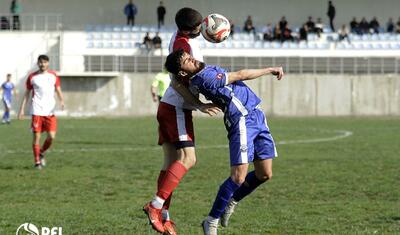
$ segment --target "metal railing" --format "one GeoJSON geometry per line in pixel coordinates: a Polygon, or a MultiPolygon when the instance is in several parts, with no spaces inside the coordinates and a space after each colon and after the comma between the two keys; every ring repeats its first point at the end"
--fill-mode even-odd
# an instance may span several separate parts
{"type": "Polygon", "coordinates": [[[20,31],[18,30],[25,31],[58,31],[62,29],[62,14],[19,14],[21,15],[4,14],[0,13],[0,30],[3,31],[20,31]]]}
{"type": "MultiPolygon", "coordinates": [[[[305,73],[318,74],[395,74],[400,73],[400,57],[224,57],[205,57],[206,64],[215,64],[232,71],[248,68],[260,68],[268,66],[283,66],[287,73],[297,73],[301,74],[305,73]]],[[[162,70],[165,60],[165,56],[108,56],[88,55],[84,57],[84,72],[158,72],[162,70]]]]}

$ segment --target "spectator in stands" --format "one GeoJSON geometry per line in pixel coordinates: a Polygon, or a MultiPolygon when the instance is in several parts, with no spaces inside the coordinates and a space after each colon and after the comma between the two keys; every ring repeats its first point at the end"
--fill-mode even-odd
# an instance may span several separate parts
{"type": "Polygon", "coordinates": [[[333,5],[332,1],[329,1],[328,4],[328,9],[327,14],[329,18],[330,22],[330,25],[332,32],[335,32],[334,25],[334,21],[333,23],[336,14],[336,10],[334,6],[333,5]]]}
{"type": "Polygon", "coordinates": [[[389,33],[393,33],[394,31],[394,23],[392,17],[391,17],[388,19],[386,31],[389,33]]]}
{"type": "Polygon", "coordinates": [[[248,33],[253,32],[254,35],[255,33],[255,27],[253,26],[252,17],[250,16],[248,16],[244,24],[243,30],[248,33]]]}
{"type": "Polygon", "coordinates": [[[356,34],[361,34],[361,32],[359,24],[356,19],[356,17],[353,17],[352,21],[350,23],[350,32],[356,34]]]}
{"type": "Polygon", "coordinates": [[[282,37],[282,41],[293,41],[294,39],[292,35],[292,31],[289,27],[287,23],[286,26],[283,31],[282,33],[283,39],[282,37]]]}
{"type": "Polygon", "coordinates": [[[158,29],[160,29],[161,25],[164,26],[164,18],[166,13],[166,9],[163,5],[163,1],[160,1],[159,5],[157,9],[158,23],[158,29]]]}
{"type": "Polygon", "coordinates": [[[338,30],[339,41],[341,41],[345,39],[347,39],[348,43],[350,43],[349,34],[349,32],[345,24],[344,23],[339,31],[338,30]]]}
{"type": "Polygon", "coordinates": [[[309,15],[308,20],[306,23],[308,31],[309,32],[311,33],[316,32],[315,29],[315,23],[312,19],[312,16],[310,16],[309,15]]]}
{"type": "Polygon", "coordinates": [[[135,17],[138,11],[136,6],[133,2],[132,0],[129,0],[128,5],[127,3],[124,9],[124,13],[127,17],[127,24],[128,26],[131,22],[132,27],[133,26],[135,25],[135,17]]]}
{"type": "Polygon", "coordinates": [[[396,33],[400,33],[400,16],[396,24],[396,33]]]}
{"type": "Polygon", "coordinates": [[[321,33],[323,33],[324,24],[322,23],[322,19],[319,17],[318,16],[317,21],[315,25],[315,31],[317,35],[320,39],[321,36],[321,33]]]}
{"type": "Polygon", "coordinates": [[[282,16],[280,21],[279,22],[279,28],[283,30],[284,29],[285,29],[288,23],[285,17],[286,16],[282,16]]]}
{"type": "Polygon", "coordinates": [[[365,34],[369,33],[369,24],[366,19],[367,18],[363,17],[359,25],[359,27],[361,34],[365,34]]]}
{"type": "Polygon", "coordinates": [[[8,19],[6,18],[8,17],[2,16],[0,19],[0,29],[3,30],[10,30],[10,24],[8,19]]]}
{"type": "Polygon", "coordinates": [[[162,46],[162,40],[159,35],[159,33],[158,31],[154,37],[153,36],[152,42],[154,49],[160,49],[162,46]]]}
{"type": "Polygon", "coordinates": [[[304,41],[308,42],[308,37],[307,39],[308,34],[308,30],[309,32],[308,27],[306,22],[300,29],[299,32],[299,39],[300,41],[304,41]]]}
{"type": "Polygon", "coordinates": [[[273,41],[273,29],[271,23],[267,23],[267,25],[263,27],[262,31],[263,35],[263,40],[266,41],[273,41]]]}
{"type": "Polygon", "coordinates": [[[148,52],[150,52],[150,49],[151,51],[153,45],[152,44],[153,42],[151,38],[150,37],[149,32],[147,32],[143,40],[142,44],[144,45],[148,52]]]}
{"type": "Polygon", "coordinates": [[[17,0],[12,0],[10,8],[10,11],[13,17],[13,21],[12,26],[13,24],[13,30],[20,30],[20,22],[19,15],[21,12],[21,6],[17,0]]]}
{"type": "Polygon", "coordinates": [[[282,39],[282,30],[280,28],[279,24],[276,24],[273,31],[274,35],[274,40],[278,40],[281,41],[282,39]]]}
{"type": "Polygon", "coordinates": [[[376,17],[372,17],[374,18],[372,19],[369,25],[370,31],[371,33],[375,33],[377,34],[379,33],[379,29],[380,25],[376,17]]]}

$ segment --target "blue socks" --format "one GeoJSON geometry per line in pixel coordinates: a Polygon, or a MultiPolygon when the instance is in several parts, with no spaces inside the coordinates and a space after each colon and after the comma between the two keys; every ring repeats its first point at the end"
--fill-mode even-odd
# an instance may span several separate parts
{"type": "Polygon", "coordinates": [[[209,214],[209,216],[213,217],[214,218],[220,218],[224,211],[229,201],[234,193],[239,187],[240,185],[237,184],[229,177],[220,187],[217,195],[212,208],[209,214]]]}
{"type": "Polygon", "coordinates": [[[5,111],[3,116],[3,120],[7,121],[8,119],[9,121],[10,116],[8,111],[5,111]]]}
{"type": "Polygon", "coordinates": [[[255,174],[255,171],[252,171],[247,174],[247,175],[244,183],[235,191],[233,195],[233,199],[237,202],[238,202],[255,190],[258,186],[265,182],[265,181],[258,180],[255,174]]]}

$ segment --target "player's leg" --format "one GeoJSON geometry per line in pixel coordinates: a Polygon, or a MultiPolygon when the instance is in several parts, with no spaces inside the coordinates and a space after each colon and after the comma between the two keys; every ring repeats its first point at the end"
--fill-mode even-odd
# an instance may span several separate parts
{"type": "Polygon", "coordinates": [[[247,120],[243,116],[238,122],[231,126],[227,126],[229,141],[231,172],[231,176],[221,185],[213,206],[207,218],[203,223],[203,229],[205,234],[216,234],[217,227],[219,220],[223,214],[231,198],[235,192],[245,180],[248,168],[249,159],[253,159],[254,150],[252,142],[252,130],[251,125],[246,125],[247,120]]]}
{"type": "Polygon", "coordinates": [[[11,103],[5,99],[3,99],[4,111],[3,117],[2,118],[2,122],[4,123],[9,122],[10,118],[10,105],[11,103]]]}
{"type": "Polygon", "coordinates": [[[258,119],[257,123],[260,123],[255,137],[254,138],[250,136],[250,138],[253,138],[255,155],[254,153],[254,166],[255,170],[248,173],[246,177],[245,182],[236,190],[223,215],[221,219],[221,225],[225,227],[227,226],[230,217],[234,211],[237,204],[244,198],[250,194],[258,187],[272,177],[272,159],[277,156],[275,145],[272,137],[269,131],[265,116],[259,109],[252,114],[258,119]]]}
{"type": "Polygon", "coordinates": [[[35,167],[39,169],[41,169],[40,156],[40,142],[41,134],[43,126],[43,121],[41,116],[32,115],[31,126],[31,128],[33,135],[32,147],[34,158],[35,167]]]}
{"type": "Polygon", "coordinates": [[[52,116],[48,116],[43,118],[43,130],[47,132],[47,137],[44,142],[40,150],[40,158],[42,166],[44,166],[46,165],[46,161],[44,153],[50,148],[55,139],[57,130],[57,120],[55,116],[54,115],[52,116]]]}
{"type": "Polygon", "coordinates": [[[162,223],[161,211],[163,207],[168,210],[170,201],[170,196],[190,167],[194,165],[195,159],[193,126],[191,112],[180,110],[171,105],[161,102],[160,102],[157,114],[157,118],[159,123],[159,144],[163,145],[164,152],[171,156],[166,158],[166,161],[164,165],[165,171],[164,173],[160,172],[158,183],[158,190],[153,200],[149,203],[145,205],[144,210],[148,216],[150,222],[155,230],[162,232],[166,231],[162,223]],[[174,154],[170,143],[174,143],[175,152],[174,154]]]}
{"type": "Polygon", "coordinates": [[[219,221],[225,210],[230,200],[234,193],[240,186],[244,182],[248,167],[248,163],[243,163],[245,164],[235,165],[231,167],[231,176],[229,177],[221,184],[218,192],[214,202],[212,208],[207,217],[202,223],[203,231],[205,235],[212,235],[217,234],[218,225],[219,221]]]}

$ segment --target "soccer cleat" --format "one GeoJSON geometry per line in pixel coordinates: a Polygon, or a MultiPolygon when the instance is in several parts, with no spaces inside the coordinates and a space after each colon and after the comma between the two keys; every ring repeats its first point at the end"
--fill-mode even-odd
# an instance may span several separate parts
{"type": "Polygon", "coordinates": [[[149,222],[155,230],[161,233],[164,233],[165,231],[163,223],[162,225],[162,220],[161,209],[154,208],[151,204],[150,202],[145,205],[144,204],[143,210],[146,214],[148,216],[149,222]]]}
{"type": "Polygon", "coordinates": [[[216,220],[216,223],[211,222],[206,219],[202,222],[202,226],[204,234],[205,235],[217,235],[218,225],[218,220],[216,220]]]}
{"type": "Polygon", "coordinates": [[[40,153],[40,162],[43,167],[47,166],[46,165],[46,161],[45,157],[43,153],[40,153]]]}
{"type": "Polygon", "coordinates": [[[164,235],[177,235],[175,228],[175,223],[173,221],[169,220],[168,220],[164,222],[164,228],[165,230],[164,235]]]}
{"type": "Polygon", "coordinates": [[[34,168],[38,170],[42,170],[42,165],[40,163],[36,163],[34,166],[34,168]]]}
{"type": "Polygon", "coordinates": [[[232,199],[231,198],[227,206],[226,207],[224,212],[221,217],[221,226],[223,227],[227,227],[228,225],[229,220],[234,211],[235,208],[238,203],[232,199]]]}

